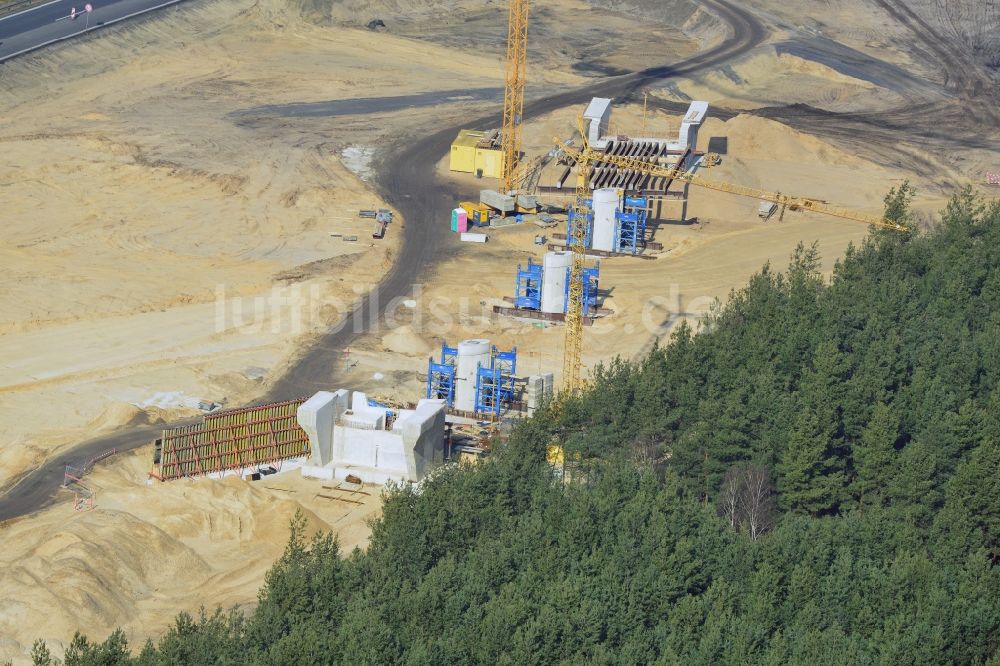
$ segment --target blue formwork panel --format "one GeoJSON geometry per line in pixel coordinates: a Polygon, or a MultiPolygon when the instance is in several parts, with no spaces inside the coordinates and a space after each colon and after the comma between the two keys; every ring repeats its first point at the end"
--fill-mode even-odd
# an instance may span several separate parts
{"type": "Polygon", "coordinates": [[[426,398],[431,399],[443,399],[449,407],[453,406],[454,398],[457,355],[457,348],[448,347],[446,343],[442,343],[440,362],[436,363],[431,359],[429,359],[426,388],[426,398]]]}
{"type": "Polygon", "coordinates": [[[526,269],[518,265],[515,289],[515,307],[537,310],[540,308],[542,277],[542,264],[532,262],[530,258],[526,269]]]}
{"type": "Polygon", "coordinates": [[[447,363],[435,363],[429,360],[426,390],[426,397],[429,399],[443,399],[450,408],[453,404],[454,400],[455,380],[455,365],[447,363]]]}
{"type": "MultiPolygon", "coordinates": [[[[619,252],[635,254],[640,250],[645,240],[646,222],[646,211],[642,209],[626,207],[625,210],[616,211],[616,224],[615,251],[619,252]]],[[[626,202],[645,202],[644,198],[626,198],[626,202]]]]}
{"type": "Polygon", "coordinates": [[[387,405],[371,398],[368,398],[367,401],[368,406],[370,407],[383,409],[388,417],[395,415],[395,411],[387,405]]]}
{"type": "Polygon", "coordinates": [[[638,243],[638,214],[620,211],[616,211],[615,217],[616,217],[617,230],[615,238],[615,251],[635,254],[638,243]]]}
{"type": "Polygon", "coordinates": [[[498,368],[488,368],[480,367],[477,371],[475,397],[475,412],[480,413],[492,413],[499,416],[501,406],[499,391],[500,379],[500,372],[498,368]]]}
{"type": "Polygon", "coordinates": [[[511,351],[507,352],[499,351],[494,345],[493,352],[494,366],[499,368],[503,374],[512,376],[516,371],[516,367],[517,351],[515,346],[511,351]]]}
{"type": "Polygon", "coordinates": [[[476,413],[500,415],[513,402],[515,395],[516,348],[506,352],[499,351],[494,345],[490,359],[490,365],[486,367],[481,366],[477,369],[475,393],[475,409],[476,413]]]}
{"type": "Polygon", "coordinates": [[[596,309],[597,303],[597,298],[599,271],[599,267],[583,268],[584,293],[583,296],[583,311],[584,315],[589,315],[596,309]]]}
{"type": "Polygon", "coordinates": [[[446,343],[442,343],[441,355],[441,359],[440,363],[444,364],[449,363],[454,365],[457,361],[457,348],[448,347],[446,343]]]}
{"type": "Polygon", "coordinates": [[[489,368],[480,367],[477,371],[475,412],[482,414],[493,414],[498,416],[509,407],[514,398],[514,377],[503,373],[499,367],[489,368]]]}

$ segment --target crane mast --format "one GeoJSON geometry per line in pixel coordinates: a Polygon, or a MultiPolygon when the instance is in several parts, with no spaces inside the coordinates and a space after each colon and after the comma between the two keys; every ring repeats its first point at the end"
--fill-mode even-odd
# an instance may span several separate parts
{"type": "Polygon", "coordinates": [[[517,162],[520,155],[526,74],[527,42],[530,0],[509,0],[509,15],[506,60],[504,106],[501,140],[502,157],[501,192],[507,194],[514,190],[517,162]]]}
{"type": "Polygon", "coordinates": [[[588,219],[590,207],[587,203],[590,180],[590,164],[593,158],[590,146],[585,143],[578,164],[577,182],[574,201],[570,211],[573,216],[568,242],[572,253],[567,307],[565,321],[565,333],[563,371],[563,392],[568,395],[576,395],[583,387],[583,382],[581,377],[583,321],[583,301],[584,295],[583,272],[585,260],[588,219]]]}

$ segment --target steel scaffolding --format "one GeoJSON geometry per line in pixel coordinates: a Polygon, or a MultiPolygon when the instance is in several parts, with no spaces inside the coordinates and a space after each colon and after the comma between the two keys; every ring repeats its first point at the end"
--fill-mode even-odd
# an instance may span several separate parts
{"type": "Polygon", "coordinates": [[[540,309],[541,303],[542,273],[542,264],[533,262],[530,257],[526,268],[522,268],[520,264],[518,266],[515,289],[515,299],[514,303],[516,307],[536,310],[540,309]]]}
{"type": "Polygon", "coordinates": [[[426,399],[443,399],[450,408],[454,404],[455,378],[457,358],[457,348],[448,347],[445,343],[442,343],[440,362],[435,363],[433,358],[429,359],[428,366],[428,373],[426,387],[426,399]]]}
{"type": "Polygon", "coordinates": [[[642,248],[645,241],[647,213],[647,200],[643,197],[629,197],[624,198],[622,209],[615,211],[616,222],[615,251],[624,253],[637,254],[642,248]]]}
{"type": "Polygon", "coordinates": [[[516,348],[508,352],[501,352],[493,345],[489,367],[479,367],[477,371],[475,409],[476,413],[499,415],[505,406],[509,407],[514,399],[515,392],[516,348]]]}

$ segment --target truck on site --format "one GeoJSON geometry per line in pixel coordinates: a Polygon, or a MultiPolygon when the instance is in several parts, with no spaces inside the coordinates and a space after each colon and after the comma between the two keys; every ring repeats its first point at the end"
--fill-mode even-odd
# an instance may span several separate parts
{"type": "Polygon", "coordinates": [[[760,201],[758,209],[758,217],[765,221],[767,221],[778,211],[778,204],[768,201],[760,201]]]}
{"type": "Polygon", "coordinates": [[[392,212],[387,209],[379,209],[375,216],[375,227],[372,236],[375,239],[380,239],[384,238],[387,226],[392,221],[392,212]]]}

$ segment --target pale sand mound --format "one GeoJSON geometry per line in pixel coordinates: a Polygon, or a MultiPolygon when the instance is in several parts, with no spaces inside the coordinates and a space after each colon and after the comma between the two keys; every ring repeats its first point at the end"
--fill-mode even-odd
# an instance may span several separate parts
{"type": "Polygon", "coordinates": [[[777,55],[777,61],[789,71],[820,77],[830,82],[858,86],[875,90],[875,85],[868,81],[852,77],[841,73],[824,64],[809,60],[787,53],[777,55]]]}
{"type": "Polygon", "coordinates": [[[164,422],[167,410],[154,407],[143,408],[127,402],[112,402],[109,406],[87,424],[89,430],[102,432],[129,426],[147,425],[164,422]]]}
{"type": "MultiPolygon", "coordinates": [[[[801,133],[779,122],[751,115],[739,115],[723,123],[711,118],[704,124],[705,130],[699,136],[699,143],[706,142],[710,133],[719,133],[728,137],[728,154],[734,158],[767,160],[779,162],[818,164],[826,167],[841,166],[872,167],[871,162],[846,152],[812,135],[801,133]]],[[[780,187],[780,183],[775,182],[773,187],[780,187]]]]}
{"type": "Polygon", "coordinates": [[[766,45],[754,49],[751,53],[728,65],[686,78],[676,79],[674,93],[680,92],[694,99],[703,99],[732,108],[748,108],[795,103],[803,103],[833,110],[880,107],[900,103],[901,99],[897,94],[880,88],[871,82],[844,74],[824,64],[787,53],[778,54],[774,47],[766,45]]]}
{"type": "Polygon", "coordinates": [[[394,329],[386,335],[382,337],[382,346],[389,351],[401,354],[415,356],[424,356],[431,352],[432,348],[430,344],[422,337],[416,333],[411,325],[408,324],[394,329]]]}
{"type": "Polygon", "coordinates": [[[377,513],[380,502],[378,488],[366,488],[350,502],[319,497],[342,492],[323,488],[323,482],[304,480],[296,470],[252,482],[233,477],[146,484],[151,452],[149,448],[111,461],[84,479],[98,493],[94,511],[74,513],[69,492],[64,490],[59,504],[39,514],[4,527],[4,547],[0,553],[0,637],[0,659],[24,659],[34,639],[44,637],[56,651],[79,629],[95,639],[121,626],[135,648],[149,636],[158,636],[180,610],[253,605],[264,574],[286,546],[290,519],[299,509],[306,518],[306,534],[335,529],[345,554],[366,543],[370,531],[365,520],[377,513]]]}

